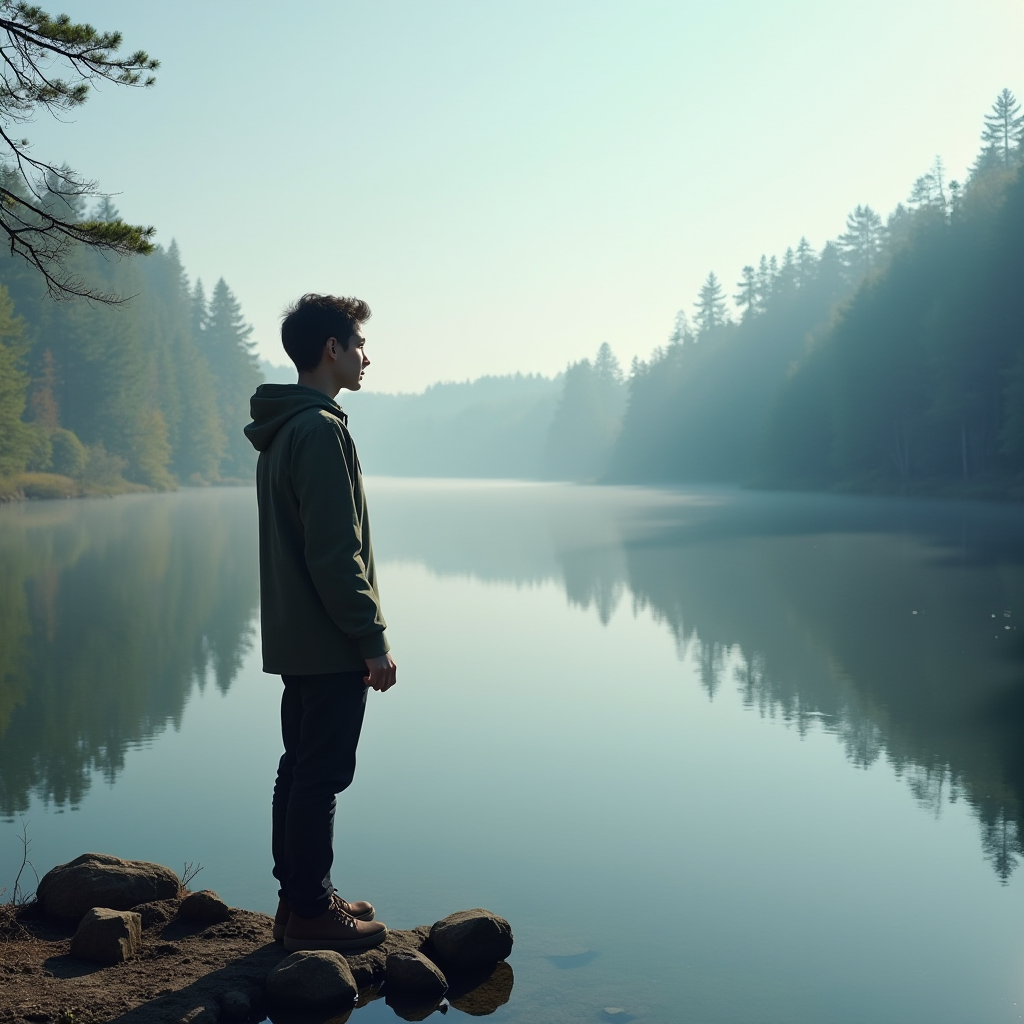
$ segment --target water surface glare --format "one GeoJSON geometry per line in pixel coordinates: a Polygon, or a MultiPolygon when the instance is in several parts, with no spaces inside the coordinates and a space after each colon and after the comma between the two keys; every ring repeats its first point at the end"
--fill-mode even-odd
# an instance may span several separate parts
{"type": "MultiPolygon", "coordinates": [[[[335,881],[349,899],[370,898],[391,927],[413,927],[463,907],[487,906],[513,922],[515,990],[493,1020],[692,1022],[700,1024],[1019,1021],[1024,1000],[1024,891],[1022,879],[1024,520],[1021,507],[703,490],[664,491],[506,483],[369,479],[368,489],[385,611],[400,677],[393,692],[371,695],[355,784],[340,800],[335,881]]],[[[279,681],[259,669],[255,502],[249,489],[0,507],[0,887],[14,880],[24,822],[40,870],[91,849],[170,864],[202,863],[198,881],[235,905],[271,912],[276,901],[269,859],[269,796],[279,748],[279,681]]],[[[396,1018],[380,1001],[355,1012],[359,1024],[396,1018]]]]}

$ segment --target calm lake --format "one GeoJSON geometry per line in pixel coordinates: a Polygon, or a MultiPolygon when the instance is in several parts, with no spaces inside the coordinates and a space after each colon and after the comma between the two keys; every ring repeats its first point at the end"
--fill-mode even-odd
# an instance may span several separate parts
{"type": "MultiPolygon", "coordinates": [[[[367,483],[385,612],[400,678],[395,690],[371,696],[354,786],[340,799],[335,880],[345,897],[372,900],[389,926],[412,927],[465,907],[486,906],[510,919],[515,935],[513,994],[494,1021],[905,1024],[1021,1021],[1024,1010],[1024,681],[1024,509],[1010,506],[703,490],[654,490],[369,478],[367,483]]],[[[255,493],[243,488],[0,507],[0,887],[13,883],[24,823],[39,872],[88,850],[204,868],[194,884],[214,889],[231,904],[272,912],[277,900],[269,859],[270,792],[277,759],[279,680],[260,672],[255,493]]],[[[381,1000],[355,1013],[356,1024],[397,1019],[381,1000]]]]}

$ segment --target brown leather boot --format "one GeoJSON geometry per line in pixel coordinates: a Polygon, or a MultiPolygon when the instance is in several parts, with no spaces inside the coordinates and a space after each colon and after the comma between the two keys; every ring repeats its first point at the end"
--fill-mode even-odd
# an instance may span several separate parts
{"type": "Polygon", "coordinates": [[[335,895],[327,912],[313,919],[302,918],[293,913],[289,917],[283,940],[284,948],[290,952],[313,950],[331,950],[343,953],[356,952],[374,947],[382,943],[389,933],[383,922],[358,920],[343,908],[350,905],[335,895]]]}
{"type": "MultiPolygon", "coordinates": [[[[348,902],[335,895],[331,898],[339,901],[343,910],[357,920],[364,921],[373,921],[375,914],[375,909],[371,903],[364,901],[348,902]]],[[[279,902],[273,925],[273,940],[278,943],[282,943],[290,915],[290,909],[288,905],[282,898],[279,902]]]]}

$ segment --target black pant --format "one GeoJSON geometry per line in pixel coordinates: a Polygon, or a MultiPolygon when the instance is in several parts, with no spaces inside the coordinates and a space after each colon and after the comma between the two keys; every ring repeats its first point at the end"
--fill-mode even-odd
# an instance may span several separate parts
{"type": "Polygon", "coordinates": [[[365,709],[367,691],[361,671],[309,676],[283,676],[284,687],[281,709],[282,731],[285,751],[279,763],[273,797],[273,873],[280,883],[279,894],[296,914],[309,919],[327,911],[333,889],[330,874],[333,858],[333,838],[336,794],[349,787],[355,772],[357,746],[365,709]]]}

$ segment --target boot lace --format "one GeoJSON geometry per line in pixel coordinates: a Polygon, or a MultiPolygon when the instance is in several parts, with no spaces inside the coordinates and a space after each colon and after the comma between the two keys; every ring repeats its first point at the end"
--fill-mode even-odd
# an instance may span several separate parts
{"type": "Polygon", "coordinates": [[[330,910],[335,920],[346,927],[355,929],[356,925],[355,919],[351,912],[351,908],[349,904],[336,893],[332,893],[330,900],[330,910]]]}

